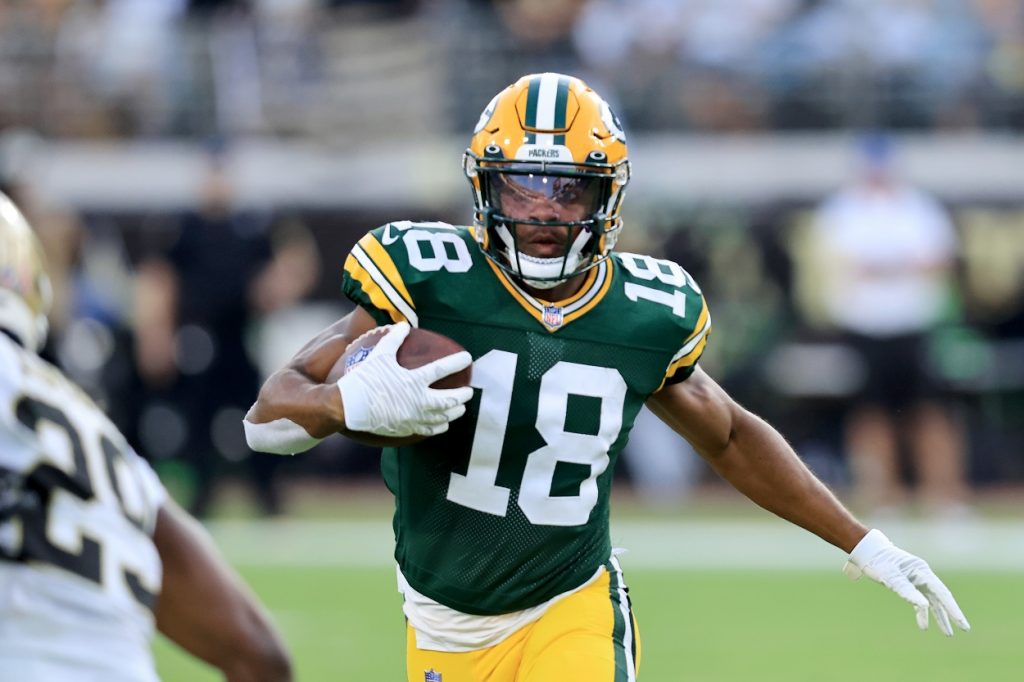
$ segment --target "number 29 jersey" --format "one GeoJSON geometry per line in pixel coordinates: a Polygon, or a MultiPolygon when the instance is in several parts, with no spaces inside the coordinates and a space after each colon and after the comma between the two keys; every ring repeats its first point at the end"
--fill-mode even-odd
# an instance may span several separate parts
{"type": "Polygon", "coordinates": [[[549,303],[532,297],[481,252],[469,228],[437,223],[388,223],[362,237],[346,260],[342,291],[382,324],[402,321],[450,336],[474,356],[471,385],[476,389],[465,416],[453,422],[448,432],[413,445],[382,452],[382,472],[395,498],[396,561],[412,588],[444,605],[468,614],[493,615],[529,608],[585,583],[610,556],[609,497],[613,468],[643,401],[665,384],[683,380],[691,374],[711,331],[706,302],[693,279],[675,262],[618,252],[587,272],[582,288],[569,299],[549,303]]]}
{"type": "Polygon", "coordinates": [[[162,579],[161,561],[151,538],[166,493],[152,469],[133,450],[99,408],[61,372],[0,333],[0,679],[147,681],[157,679],[149,647],[154,627],[153,610],[162,579]]]}

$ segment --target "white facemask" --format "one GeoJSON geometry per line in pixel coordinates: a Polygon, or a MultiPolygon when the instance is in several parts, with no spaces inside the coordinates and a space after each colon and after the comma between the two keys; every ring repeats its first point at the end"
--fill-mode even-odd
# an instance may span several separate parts
{"type": "Polygon", "coordinates": [[[582,230],[570,246],[568,255],[563,262],[563,257],[542,258],[528,255],[520,251],[516,254],[515,239],[506,225],[497,225],[496,231],[504,245],[504,254],[510,267],[528,286],[539,289],[551,289],[572,277],[581,265],[581,252],[592,236],[587,230],[582,230]]]}

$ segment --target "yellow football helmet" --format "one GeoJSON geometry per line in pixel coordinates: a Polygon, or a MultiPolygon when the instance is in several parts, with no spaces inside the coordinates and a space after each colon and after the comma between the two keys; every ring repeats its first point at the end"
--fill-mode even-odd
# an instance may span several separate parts
{"type": "Polygon", "coordinates": [[[52,290],[45,268],[45,259],[39,241],[21,212],[7,196],[0,192],[0,329],[12,333],[28,350],[37,351],[42,347],[48,330],[47,317],[52,301],[52,290]]]}
{"type": "Polygon", "coordinates": [[[548,289],[592,267],[608,257],[621,229],[620,207],[630,174],[624,131],[607,103],[579,78],[553,73],[526,75],[495,96],[482,113],[463,159],[463,169],[474,190],[474,234],[484,253],[501,268],[535,288],[548,289]],[[517,246],[516,225],[536,225],[566,228],[564,253],[559,257],[540,258],[523,253],[517,246]],[[574,219],[552,220],[508,216],[507,205],[516,197],[539,197],[567,209],[574,219]]]}

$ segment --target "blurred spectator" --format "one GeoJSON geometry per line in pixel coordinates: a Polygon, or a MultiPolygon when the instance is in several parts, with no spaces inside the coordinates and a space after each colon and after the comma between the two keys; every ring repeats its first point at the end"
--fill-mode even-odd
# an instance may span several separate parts
{"type": "Polygon", "coordinates": [[[949,512],[966,502],[964,438],[958,421],[942,401],[928,364],[928,336],[948,315],[953,269],[958,253],[957,235],[948,215],[934,199],[896,178],[891,163],[891,148],[886,137],[875,135],[862,140],[859,176],[824,202],[817,214],[814,226],[822,277],[819,290],[824,317],[860,358],[863,381],[853,396],[845,421],[845,444],[857,496],[867,509],[891,508],[906,501],[898,454],[906,436],[913,470],[924,503],[930,511],[949,512]]]}
{"type": "Polygon", "coordinates": [[[259,388],[260,375],[245,349],[245,335],[258,316],[300,300],[316,283],[318,262],[309,238],[294,229],[273,243],[270,216],[235,211],[231,185],[220,154],[211,155],[209,173],[203,184],[200,210],[183,218],[177,240],[168,253],[148,258],[138,269],[135,329],[137,367],[147,392],[157,397],[149,410],[141,414],[140,437],[143,441],[163,438],[157,431],[176,419],[185,430],[178,451],[192,465],[196,488],[190,507],[199,517],[208,513],[226,461],[243,461],[263,512],[273,514],[281,509],[273,474],[281,458],[251,453],[246,446],[239,421],[259,388]],[[183,409],[184,415],[165,414],[159,419],[153,410],[183,409]]]}
{"type": "MultiPolygon", "coordinates": [[[[1017,0],[447,0],[31,0],[0,4],[0,123],[33,124],[47,133],[66,137],[236,134],[241,133],[342,133],[361,140],[364,131],[380,130],[372,114],[352,116],[368,106],[357,94],[377,90],[434,93],[438,71],[445,71],[458,98],[485,101],[495,84],[522,70],[581,72],[622,96],[621,113],[633,130],[688,128],[705,130],[808,129],[850,126],[1020,128],[1024,123],[1024,16],[1017,0]]],[[[453,133],[467,124],[454,109],[444,117],[453,133]]]]}

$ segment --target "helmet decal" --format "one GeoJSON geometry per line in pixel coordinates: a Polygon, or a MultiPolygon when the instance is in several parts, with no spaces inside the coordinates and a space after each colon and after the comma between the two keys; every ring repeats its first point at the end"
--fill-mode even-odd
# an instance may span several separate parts
{"type": "Polygon", "coordinates": [[[618,118],[612,110],[610,106],[607,102],[602,100],[601,105],[601,118],[609,132],[618,140],[625,144],[626,142],[625,134],[618,118]]]}
{"type": "Polygon", "coordinates": [[[474,135],[483,130],[492,117],[498,100],[501,94],[494,96],[490,102],[481,114],[479,119],[474,129],[474,135]]]}

